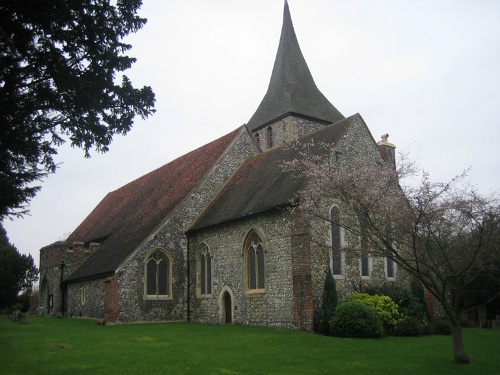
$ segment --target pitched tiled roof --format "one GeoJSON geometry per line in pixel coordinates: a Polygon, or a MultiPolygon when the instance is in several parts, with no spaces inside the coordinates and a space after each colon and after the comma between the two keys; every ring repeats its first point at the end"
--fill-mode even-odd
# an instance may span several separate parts
{"type": "Polygon", "coordinates": [[[147,174],[108,194],[70,236],[67,242],[89,242],[104,239],[100,248],[83,263],[78,269],[69,276],[67,280],[75,280],[94,277],[114,272],[121,263],[161,224],[165,221],[199,184],[202,179],[211,169],[224,151],[242,128],[242,127],[167,164],[147,174]]]}
{"type": "Polygon", "coordinates": [[[291,18],[288,4],[285,2],[282,30],[278,49],[269,85],[268,90],[258,108],[247,125],[250,130],[254,131],[289,114],[309,117],[329,123],[333,123],[342,120],[344,117],[328,100],[319,90],[316,85],[300,49],[291,18]]]}
{"type": "MultiPolygon", "coordinates": [[[[294,148],[289,145],[283,145],[252,157],[245,162],[193,225],[189,230],[195,230],[247,216],[281,206],[290,205],[297,194],[303,186],[304,180],[297,177],[296,173],[283,171],[283,162],[287,160],[293,160],[300,157],[299,153],[300,147],[294,148]]],[[[298,140],[299,145],[310,143],[318,144],[323,143],[336,143],[345,132],[354,116],[323,128],[298,140]]]]}

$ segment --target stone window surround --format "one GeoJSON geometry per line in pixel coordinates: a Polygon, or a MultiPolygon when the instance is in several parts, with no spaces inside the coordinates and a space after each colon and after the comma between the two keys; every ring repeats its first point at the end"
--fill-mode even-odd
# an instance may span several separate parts
{"type": "Polygon", "coordinates": [[[205,254],[210,254],[211,267],[211,271],[210,278],[205,281],[210,282],[211,290],[213,293],[213,261],[212,263],[213,258],[212,253],[208,245],[203,241],[198,247],[196,254],[196,294],[197,298],[213,298],[212,293],[208,294],[202,294],[201,287],[201,258],[200,258],[202,254],[207,255],[205,254]]]}
{"type": "Polygon", "coordinates": [[[266,265],[266,261],[267,247],[266,243],[265,238],[260,231],[252,227],[247,233],[244,238],[245,238],[242,248],[243,252],[244,265],[245,275],[245,286],[246,294],[262,294],[266,293],[267,278],[265,272],[267,268],[266,265]],[[250,289],[250,276],[248,252],[249,243],[250,239],[253,234],[255,234],[260,238],[263,249],[264,261],[264,288],[250,289]]]}
{"type": "Polygon", "coordinates": [[[173,296],[172,295],[172,272],[173,268],[172,263],[172,258],[167,250],[162,248],[155,248],[148,252],[144,259],[144,293],[143,300],[172,300],[173,296]],[[147,295],[147,277],[148,273],[147,271],[148,261],[150,258],[156,251],[160,251],[164,253],[168,261],[167,276],[167,295],[147,295]]]}
{"type": "MultiPolygon", "coordinates": [[[[331,228],[332,226],[332,221],[325,223],[329,227],[328,234],[328,241],[327,246],[332,249],[329,253],[330,261],[330,268],[332,272],[333,277],[340,280],[345,278],[346,261],[345,256],[345,251],[341,249],[347,248],[347,242],[345,236],[345,232],[344,228],[340,227],[340,246],[341,254],[340,252],[341,258],[341,274],[333,274],[333,252],[332,245],[333,247],[332,232],[331,228]]],[[[333,204],[329,209],[330,215],[334,207],[338,209],[340,214],[340,208],[338,204],[333,204]]]]}
{"type": "Polygon", "coordinates": [[[80,289],[80,304],[82,305],[86,305],[87,295],[86,291],[85,286],[81,286],[80,289]]]}

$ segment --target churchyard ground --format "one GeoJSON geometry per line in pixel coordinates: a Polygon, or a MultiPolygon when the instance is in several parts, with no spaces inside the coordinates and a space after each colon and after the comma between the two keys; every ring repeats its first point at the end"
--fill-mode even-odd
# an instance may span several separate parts
{"type": "Polygon", "coordinates": [[[479,374],[500,374],[500,330],[467,328],[464,332],[466,349],[472,361],[471,365],[459,365],[453,362],[450,336],[390,337],[379,339],[345,339],[326,337],[299,331],[239,326],[216,326],[193,323],[168,323],[128,324],[97,326],[93,320],[66,318],[30,318],[27,324],[12,323],[5,315],[0,320],[0,374],[119,374],[324,374],[479,374]]]}

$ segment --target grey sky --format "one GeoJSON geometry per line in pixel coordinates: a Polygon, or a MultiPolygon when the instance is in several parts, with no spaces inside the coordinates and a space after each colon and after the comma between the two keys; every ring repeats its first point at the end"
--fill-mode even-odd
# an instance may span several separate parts
{"type": "MultiPolygon", "coordinates": [[[[408,151],[431,176],[432,181],[444,181],[471,166],[470,180],[486,195],[500,188],[500,2],[493,0],[421,0],[417,1],[385,0],[289,0],[290,11],[301,48],[318,88],[346,117],[359,112],[378,141],[385,132],[399,149],[408,151]]],[[[83,159],[83,151],[66,146],[60,149],[58,160],[61,164],[57,173],[44,180],[42,190],[31,203],[31,217],[4,222],[9,238],[21,252],[31,253],[37,262],[40,248],[63,238],[83,220],[107,193],[176,158],[231,131],[249,120],[267,90],[281,29],[283,0],[236,1],[232,0],[201,0],[165,1],[145,0],[141,13],[149,21],[142,30],[127,39],[134,47],[130,53],[139,60],[127,74],[136,86],[151,85],[157,96],[157,114],[144,122],[138,120],[128,136],[116,138],[107,155],[93,154],[92,159],[83,159]]]]}

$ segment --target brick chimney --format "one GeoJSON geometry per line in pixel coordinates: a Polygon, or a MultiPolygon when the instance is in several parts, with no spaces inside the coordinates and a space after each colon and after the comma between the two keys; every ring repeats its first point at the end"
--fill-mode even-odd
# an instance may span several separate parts
{"type": "Polygon", "coordinates": [[[396,166],[395,153],[396,146],[393,144],[388,142],[388,140],[389,134],[385,134],[381,136],[382,140],[377,143],[377,145],[382,156],[384,160],[392,165],[395,170],[396,166]]]}

